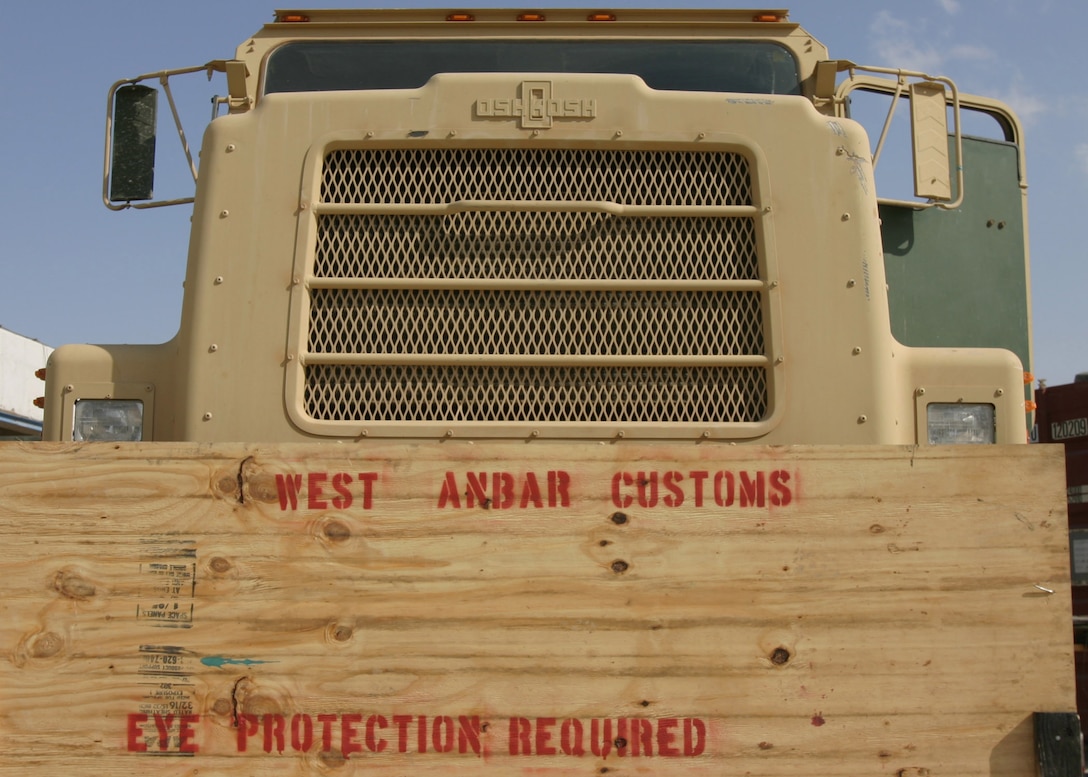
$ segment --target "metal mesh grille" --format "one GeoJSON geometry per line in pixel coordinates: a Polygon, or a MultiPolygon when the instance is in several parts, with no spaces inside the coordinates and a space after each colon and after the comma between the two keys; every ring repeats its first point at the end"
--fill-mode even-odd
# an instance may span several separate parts
{"type": "Polygon", "coordinates": [[[752,219],[694,218],[618,218],[599,213],[541,212],[473,212],[444,216],[368,215],[326,215],[319,220],[314,276],[334,278],[360,277],[389,278],[576,280],[701,280],[758,279],[759,268],[752,219]]]}
{"type": "Polygon", "coordinates": [[[758,355],[762,350],[761,332],[750,325],[761,316],[759,293],[651,292],[516,291],[504,290],[336,290],[316,289],[312,292],[309,349],[312,353],[545,355],[644,356],[758,355]]]}
{"type": "Polygon", "coordinates": [[[602,421],[621,422],[705,423],[709,417],[729,416],[767,392],[762,370],[735,368],[540,367],[396,366],[315,365],[306,370],[310,412],[317,408],[327,409],[339,419],[357,421],[443,420],[448,421],[512,420],[536,423],[602,421]]]}
{"type": "Polygon", "coordinates": [[[338,149],[326,155],[321,185],[322,202],[351,203],[446,203],[461,200],[607,201],[632,205],[751,205],[752,194],[747,158],[733,153],[695,153],[679,151],[604,151],[588,149],[482,149],[338,149]]]}
{"type": "MultiPolygon", "coordinates": [[[[758,358],[766,355],[756,231],[753,217],[616,216],[598,212],[527,209],[523,206],[437,215],[387,212],[318,212],[305,341],[304,410],[317,421],[658,423],[731,423],[761,421],[768,411],[768,371],[758,358]],[[750,282],[745,288],[728,288],[732,281],[750,282]]],[[[747,159],[735,153],[513,149],[347,150],[329,152],[322,171],[321,202],[345,205],[431,205],[462,201],[605,202],[658,207],[752,205],[753,193],[747,159]]]]}

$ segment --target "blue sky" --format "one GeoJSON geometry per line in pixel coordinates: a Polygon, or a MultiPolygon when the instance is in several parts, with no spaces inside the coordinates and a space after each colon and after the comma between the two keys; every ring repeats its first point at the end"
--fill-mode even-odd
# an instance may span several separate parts
{"type": "MultiPolygon", "coordinates": [[[[120,78],[231,57],[237,44],[270,18],[277,3],[263,0],[189,0],[185,2],[102,0],[89,5],[40,0],[5,7],[6,43],[0,50],[3,79],[2,169],[8,182],[0,215],[0,262],[5,292],[0,297],[0,326],[54,346],[69,342],[162,342],[175,334],[180,316],[190,208],[112,213],[100,203],[106,89],[120,78]]],[[[1088,263],[1082,233],[1088,194],[1088,89],[1081,68],[1081,31],[1088,28],[1088,4],[1080,0],[921,0],[908,4],[878,0],[794,0],[790,17],[831,48],[831,56],[861,63],[918,69],[953,78],[962,91],[999,98],[1015,108],[1026,128],[1034,318],[1035,375],[1053,385],[1070,382],[1077,372],[1088,372],[1088,341],[1085,321],[1088,263]]],[[[209,95],[225,91],[218,81],[209,87],[200,76],[189,76],[191,88],[181,91],[189,141],[196,147],[210,112],[209,95]]],[[[157,195],[186,194],[191,190],[173,133],[161,133],[157,195]]],[[[322,0],[316,8],[373,5],[322,0]]],[[[566,1],[537,3],[535,8],[578,5],[566,1]]],[[[616,7],[652,7],[661,3],[628,2],[616,7]]],[[[435,5],[398,1],[397,7],[435,5]]],[[[686,7],[720,5],[686,1],[686,7]]],[[[477,2],[478,7],[515,4],[477,2]]]]}

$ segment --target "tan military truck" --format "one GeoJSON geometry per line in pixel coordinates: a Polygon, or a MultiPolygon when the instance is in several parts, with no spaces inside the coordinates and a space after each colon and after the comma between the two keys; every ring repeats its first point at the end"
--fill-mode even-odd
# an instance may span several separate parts
{"type": "Polygon", "coordinates": [[[1002,104],[960,94],[948,79],[839,61],[783,11],[428,11],[281,11],[226,60],[119,81],[111,90],[104,197],[117,210],[193,202],[192,234],[180,332],[165,345],[63,346],[49,359],[43,443],[0,448],[0,516],[4,529],[0,774],[709,774],[1080,775],[1080,735],[1075,710],[1061,451],[1023,445],[1031,408],[1024,167],[1019,122],[1002,104]],[[173,109],[172,77],[223,72],[227,91],[204,135],[194,198],[153,199],[158,83],[173,109]],[[912,192],[880,196],[870,136],[853,116],[872,98],[909,123],[912,192]],[[974,137],[963,116],[983,117],[997,136],[974,137]]]}

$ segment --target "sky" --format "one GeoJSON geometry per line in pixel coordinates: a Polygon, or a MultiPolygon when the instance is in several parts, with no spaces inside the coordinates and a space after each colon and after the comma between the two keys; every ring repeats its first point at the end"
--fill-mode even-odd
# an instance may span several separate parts
{"type": "MultiPolygon", "coordinates": [[[[238,43],[272,18],[276,0],[100,0],[86,4],[39,0],[5,6],[6,45],[0,47],[2,123],[0,127],[0,168],[8,182],[0,215],[0,326],[54,347],[69,342],[156,343],[171,339],[179,324],[191,208],[186,206],[114,213],[101,204],[106,92],[119,79],[231,57],[238,43]]],[[[831,56],[865,64],[915,69],[952,78],[961,91],[1002,99],[1017,112],[1026,130],[1029,226],[1033,296],[1034,374],[1051,385],[1067,383],[1088,369],[1088,339],[1085,320],[1088,265],[1084,240],[1078,237],[1088,221],[1088,84],[1082,74],[1082,31],[1088,27],[1088,4],[1082,0],[798,0],[776,4],[830,48],[831,56]]],[[[189,142],[196,148],[211,111],[210,95],[226,91],[221,80],[210,85],[198,74],[177,87],[189,142]]],[[[193,189],[176,137],[161,129],[156,196],[188,196],[193,189]]],[[[320,0],[304,7],[376,7],[369,3],[320,0]]],[[[577,2],[538,2],[533,8],[578,6],[577,2]]],[[[406,7],[437,5],[398,0],[379,4],[406,7]]],[[[654,7],[662,4],[627,1],[611,7],[654,7]]],[[[721,4],[687,1],[682,7],[717,7],[721,4]]],[[[513,6],[517,3],[477,1],[474,6],[513,6]]]]}

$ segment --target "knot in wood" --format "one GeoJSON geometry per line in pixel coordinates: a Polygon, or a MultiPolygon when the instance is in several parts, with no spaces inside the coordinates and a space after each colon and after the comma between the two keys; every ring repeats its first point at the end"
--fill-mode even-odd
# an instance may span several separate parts
{"type": "Polygon", "coordinates": [[[340,642],[346,642],[352,639],[354,631],[351,626],[344,624],[331,624],[329,630],[329,636],[333,641],[340,642]]]}
{"type": "Polygon", "coordinates": [[[340,768],[347,762],[344,756],[340,751],[334,750],[322,751],[318,756],[323,765],[330,768],[340,768]]]}
{"type": "Polygon", "coordinates": [[[335,543],[341,543],[347,541],[351,536],[351,532],[348,526],[342,522],[337,520],[331,520],[323,527],[323,533],[328,540],[335,543]]]}
{"type": "Polygon", "coordinates": [[[96,587],[76,572],[69,570],[61,570],[55,575],[53,583],[54,589],[64,597],[76,600],[86,600],[96,595],[96,587]]]}
{"type": "Polygon", "coordinates": [[[783,647],[778,647],[773,650],[770,659],[773,664],[778,665],[784,665],[789,662],[791,657],[789,651],[783,647]]]}
{"type": "Polygon", "coordinates": [[[64,645],[64,641],[61,636],[53,632],[48,631],[42,633],[34,638],[30,646],[31,655],[36,658],[47,658],[52,657],[60,653],[64,645]]]}
{"type": "Polygon", "coordinates": [[[279,498],[279,490],[274,476],[266,473],[254,472],[245,475],[246,491],[250,500],[265,503],[276,503],[279,498]]]}
{"type": "Polygon", "coordinates": [[[238,481],[236,475],[223,475],[218,481],[216,485],[216,489],[219,495],[232,499],[237,499],[239,494],[238,481]]]}

